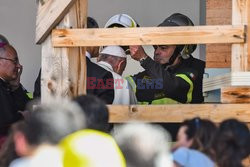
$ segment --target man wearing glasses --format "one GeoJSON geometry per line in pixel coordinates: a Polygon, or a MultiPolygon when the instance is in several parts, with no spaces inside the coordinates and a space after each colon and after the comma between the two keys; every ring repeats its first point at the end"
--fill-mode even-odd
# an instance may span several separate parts
{"type": "Polygon", "coordinates": [[[29,100],[29,98],[26,93],[28,92],[22,87],[22,86],[20,82],[20,78],[22,71],[22,66],[19,62],[16,50],[9,43],[6,38],[0,35],[0,139],[2,135],[3,136],[7,135],[8,130],[11,124],[21,119],[23,115],[18,111],[23,111],[25,108],[25,106],[29,100]]]}

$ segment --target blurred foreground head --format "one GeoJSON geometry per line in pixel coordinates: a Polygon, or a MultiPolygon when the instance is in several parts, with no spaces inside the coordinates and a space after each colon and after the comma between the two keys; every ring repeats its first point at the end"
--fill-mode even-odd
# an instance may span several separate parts
{"type": "Polygon", "coordinates": [[[63,158],[63,163],[64,167],[126,167],[125,159],[124,159],[123,155],[112,136],[103,132],[98,131],[94,130],[86,129],[87,130],[82,130],[74,133],[68,136],[61,141],[59,145],[62,149],[64,153],[63,158]]]}
{"type": "Polygon", "coordinates": [[[91,129],[100,130],[98,131],[108,132],[109,130],[109,122],[108,124],[109,116],[108,109],[106,105],[102,100],[95,96],[91,95],[83,95],[75,98],[73,101],[77,102],[82,109],[83,112],[86,117],[86,128],[91,129]]]}
{"type": "Polygon", "coordinates": [[[26,116],[24,121],[20,122],[16,129],[14,133],[14,138],[16,145],[16,150],[19,155],[26,155],[29,150],[24,148],[36,148],[43,144],[50,145],[56,145],[61,139],[69,134],[81,129],[85,128],[85,118],[82,112],[80,107],[75,103],[65,99],[58,99],[56,100],[51,100],[49,103],[34,107],[28,111],[31,112],[26,116]]]}
{"type": "Polygon", "coordinates": [[[172,160],[171,160],[169,144],[170,144],[171,140],[168,133],[161,127],[156,125],[137,123],[131,123],[129,124],[123,125],[115,129],[115,133],[113,135],[117,143],[121,149],[125,157],[127,163],[127,167],[165,167],[172,166],[172,160]]]}

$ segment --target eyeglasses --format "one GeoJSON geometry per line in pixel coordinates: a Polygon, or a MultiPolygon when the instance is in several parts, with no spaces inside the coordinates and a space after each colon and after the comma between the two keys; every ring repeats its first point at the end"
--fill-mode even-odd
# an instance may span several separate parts
{"type": "Polygon", "coordinates": [[[12,62],[12,63],[16,65],[19,64],[19,61],[17,60],[7,58],[1,57],[0,58],[1,59],[8,60],[12,62]]]}

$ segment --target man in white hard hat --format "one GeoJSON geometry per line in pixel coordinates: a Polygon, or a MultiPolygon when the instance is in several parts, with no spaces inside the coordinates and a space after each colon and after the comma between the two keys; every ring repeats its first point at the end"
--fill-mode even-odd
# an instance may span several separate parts
{"type": "MultiPolygon", "coordinates": [[[[113,16],[107,21],[107,22],[104,27],[105,28],[133,28],[140,27],[138,23],[130,16],[126,14],[117,14],[113,16]]],[[[129,55],[130,54],[129,47],[130,46],[121,46],[124,50],[127,55],[129,55]]]]}
{"type": "Polygon", "coordinates": [[[119,46],[106,46],[100,53],[97,64],[112,73],[114,81],[114,87],[115,95],[114,99],[113,104],[125,104],[123,105],[132,104],[136,104],[137,102],[135,94],[132,90],[131,86],[129,85],[127,80],[123,79],[121,75],[125,69],[127,62],[127,55],[126,55],[124,50],[119,46]]]}

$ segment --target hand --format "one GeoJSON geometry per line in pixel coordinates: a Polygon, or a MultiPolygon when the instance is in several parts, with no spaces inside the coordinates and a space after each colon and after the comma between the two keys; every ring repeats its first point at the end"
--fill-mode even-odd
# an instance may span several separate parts
{"type": "Polygon", "coordinates": [[[145,52],[142,46],[134,45],[135,46],[130,46],[130,51],[131,57],[135,60],[139,61],[144,58],[148,57],[148,56],[145,52]]]}
{"type": "Polygon", "coordinates": [[[12,91],[13,91],[19,88],[20,84],[20,78],[23,70],[23,66],[21,64],[20,67],[19,67],[16,79],[13,80],[8,83],[10,84],[12,91]]]}

